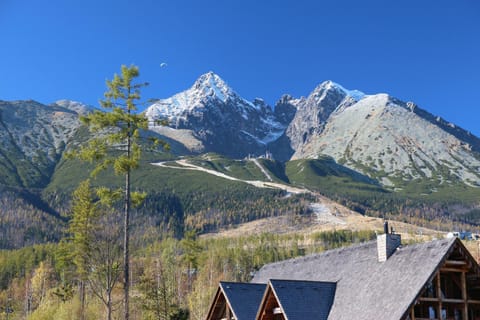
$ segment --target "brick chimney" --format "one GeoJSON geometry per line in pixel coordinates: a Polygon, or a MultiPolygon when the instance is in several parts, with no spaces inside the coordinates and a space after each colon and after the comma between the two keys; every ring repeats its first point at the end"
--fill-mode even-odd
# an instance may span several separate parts
{"type": "Polygon", "coordinates": [[[384,234],[377,236],[377,240],[378,262],[385,262],[396,250],[401,244],[401,236],[398,234],[394,234],[393,231],[389,234],[388,226],[388,222],[384,222],[384,234]]]}

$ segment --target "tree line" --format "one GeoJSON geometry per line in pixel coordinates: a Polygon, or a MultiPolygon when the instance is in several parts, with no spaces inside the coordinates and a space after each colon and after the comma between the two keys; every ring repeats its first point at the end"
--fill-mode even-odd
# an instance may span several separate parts
{"type": "MultiPolygon", "coordinates": [[[[130,315],[132,319],[204,319],[220,280],[229,281],[250,281],[255,272],[265,264],[370,240],[375,237],[375,231],[357,231],[341,230],[308,234],[263,234],[230,238],[202,238],[192,231],[186,232],[182,239],[169,238],[132,248],[131,271],[131,302],[130,315]]],[[[7,303],[13,311],[9,319],[59,319],[108,319],[109,307],[111,319],[122,319],[122,301],[121,239],[119,230],[100,231],[105,227],[111,228],[106,217],[91,217],[98,227],[88,232],[92,238],[68,236],[61,243],[35,246],[11,251],[0,251],[0,312],[4,312],[7,303]],[[98,231],[103,235],[97,239],[98,231]]],[[[84,220],[70,223],[78,228],[88,222],[84,220]]]]}

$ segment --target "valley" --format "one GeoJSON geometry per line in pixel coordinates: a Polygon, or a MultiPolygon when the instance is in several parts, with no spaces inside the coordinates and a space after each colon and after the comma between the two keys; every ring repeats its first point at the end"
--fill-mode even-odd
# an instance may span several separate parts
{"type": "MultiPolygon", "coordinates": [[[[162,230],[173,223],[177,236],[192,228],[201,233],[207,233],[260,219],[316,213],[339,227],[344,224],[327,209],[311,204],[330,202],[348,209],[360,216],[393,219],[439,230],[474,229],[480,222],[480,140],[467,131],[422,109],[412,102],[403,102],[387,94],[365,94],[357,90],[349,90],[332,81],[321,82],[308,96],[297,98],[284,94],[272,108],[259,98],[250,101],[244,98],[215,73],[209,72],[200,76],[191,87],[169,98],[157,100],[144,111],[149,123],[149,129],[143,133],[146,139],[162,139],[172,146],[169,152],[145,152],[138,171],[133,177],[133,184],[148,195],[145,205],[140,208],[136,217],[139,235],[153,222],[162,230]],[[167,126],[158,124],[167,120],[167,126]]],[[[0,181],[5,207],[4,216],[11,220],[16,196],[24,202],[23,207],[32,207],[32,217],[47,216],[43,224],[32,224],[36,219],[24,215],[17,234],[12,231],[13,223],[4,224],[4,237],[0,243],[8,243],[10,235],[15,234],[15,247],[59,238],[58,230],[64,227],[69,214],[71,194],[82,180],[88,178],[92,166],[66,157],[69,151],[88,141],[92,135],[78,122],[78,117],[95,109],[78,102],[62,100],[47,106],[34,101],[2,101],[0,105],[3,143],[0,149],[0,181]],[[57,228],[48,227],[53,223],[57,228]]],[[[122,182],[110,172],[105,172],[93,181],[94,185],[115,186],[122,182]]]]}
{"type": "MultiPolygon", "coordinates": [[[[248,102],[216,74],[210,72],[199,77],[192,87],[169,98],[156,101],[142,113],[150,126],[137,135],[147,144],[131,176],[132,190],[144,192],[145,200],[131,212],[132,309],[138,314],[151,315],[159,278],[165,283],[162,299],[170,303],[163,308],[173,317],[202,319],[219,280],[248,281],[263,264],[373,240],[381,230],[386,219],[406,244],[444,238],[448,231],[467,230],[477,232],[480,224],[480,140],[464,130],[428,113],[410,102],[403,102],[385,94],[367,95],[355,90],[349,90],[331,81],[322,82],[306,97],[282,96],[274,108],[258,98],[248,102]],[[147,141],[167,141],[170,150],[155,150],[147,141]]],[[[124,181],[109,168],[92,178],[93,164],[72,157],[70,153],[96,137],[78,120],[95,109],[76,102],[62,100],[50,105],[29,101],[0,102],[1,137],[0,157],[0,305],[10,301],[19,318],[31,314],[29,319],[42,319],[47,313],[62,319],[62,310],[77,310],[79,302],[74,286],[82,281],[71,254],[75,249],[72,227],[74,198],[73,193],[88,178],[92,188],[105,187],[115,191],[124,181]]],[[[120,202],[97,216],[92,230],[95,248],[85,263],[91,264],[90,278],[105,267],[101,253],[113,242],[118,254],[112,256],[120,264],[119,229],[122,223],[120,202]]],[[[103,310],[91,291],[86,293],[90,300],[84,312],[93,318],[103,310]]],[[[465,243],[474,256],[478,257],[478,242],[465,243]]],[[[121,300],[118,283],[111,295],[116,302],[121,300]]],[[[118,154],[123,150],[113,148],[109,154],[118,154]]]]}

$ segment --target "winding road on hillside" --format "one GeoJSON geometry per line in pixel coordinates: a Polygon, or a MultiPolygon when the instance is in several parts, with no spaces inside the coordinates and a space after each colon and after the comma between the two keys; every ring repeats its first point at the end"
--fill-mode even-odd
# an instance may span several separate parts
{"type": "Polygon", "coordinates": [[[256,180],[246,180],[233,177],[215,170],[208,169],[191,163],[184,159],[181,160],[153,163],[151,164],[153,165],[166,168],[182,170],[191,170],[204,172],[213,175],[229,180],[242,182],[261,188],[265,188],[285,190],[287,193],[298,194],[306,193],[315,195],[322,202],[317,202],[309,204],[309,208],[316,217],[317,223],[326,223],[336,225],[342,225],[346,223],[340,218],[336,216],[336,206],[332,205],[332,201],[325,199],[318,194],[304,188],[293,187],[289,185],[276,182],[271,182],[273,179],[258,161],[253,162],[259,167],[262,172],[270,182],[256,180]],[[335,215],[331,213],[334,211],[335,215]]]}
{"type": "MultiPolygon", "coordinates": [[[[164,162],[152,163],[152,165],[173,169],[186,170],[192,170],[204,172],[213,175],[226,179],[234,181],[238,181],[246,183],[260,188],[264,188],[279,189],[284,190],[290,193],[297,194],[306,193],[313,194],[313,192],[307,189],[294,187],[285,184],[272,182],[268,182],[257,180],[245,180],[233,177],[217,171],[209,169],[204,168],[200,166],[192,164],[188,162],[185,159],[173,161],[177,165],[171,165],[172,161],[164,162]]],[[[266,176],[270,180],[272,180],[264,168],[262,166],[262,171],[266,176]]],[[[257,161],[257,166],[261,166],[257,161]]]]}
{"type": "MultiPolygon", "coordinates": [[[[294,194],[300,194],[305,193],[315,195],[316,201],[309,204],[308,206],[315,218],[315,224],[309,224],[305,232],[312,231],[345,229],[360,230],[368,230],[381,229],[383,225],[383,218],[366,217],[312,191],[304,188],[297,188],[285,184],[255,180],[255,181],[239,179],[220,172],[189,163],[185,158],[180,160],[154,163],[151,165],[167,168],[181,170],[191,170],[204,172],[213,175],[229,180],[243,182],[261,188],[281,189],[294,194]]],[[[245,224],[244,228],[239,228],[238,232],[242,234],[249,233],[245,229],[252,228],[255,230],[276,227],[282,228],[280,222],[271,224],[273,223],[267,219],[282,219],[282,217],[276,217],[274,218],[262,219],[245,224]]],[[[410,233],[422,231],[422,238],[423,234],[433,236],[439,232],[406,224],[402,222],[395,222],[395,226],[399,232],[403,232],[407,237],[411,237],[410,233]]]]}
{"type": "Polygon", "coordinates": [[[269,174],[265,169],[258,161],[258,159],[254,158],[255,159],[251,159],[251,160],[261,171],[269,181],[273,181],[273,180],[269,174]]]}

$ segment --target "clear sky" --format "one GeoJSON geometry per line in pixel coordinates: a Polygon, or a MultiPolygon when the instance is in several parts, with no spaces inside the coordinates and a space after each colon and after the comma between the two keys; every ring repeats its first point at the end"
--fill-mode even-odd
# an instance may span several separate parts
{"type": "Polygon", "coordinates": [[[150,86],[144,93],[145,98],[165,98],[188,87],[202,74],[211,70],[217,73],[238,93],[247,99],[262,97],[271,105],[285,92],[297,97],[308,94],[323,80],[332,80],[349,89],[358,89],[368,94],[385,92],[406,101],[413,101],[423,108],[480,135],[480,98],[480,2],[476,0],[328,0],[54,0],[0,0],[0,100],[33,99],[47,104],[60,99],[70,99],[97,106],[105,90],[105,81],[120,69],[121,64],[137,64],[140,68],[142,81],[150,81],[150,86]]]}

